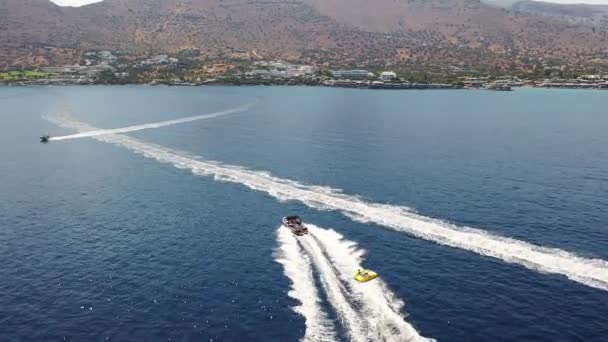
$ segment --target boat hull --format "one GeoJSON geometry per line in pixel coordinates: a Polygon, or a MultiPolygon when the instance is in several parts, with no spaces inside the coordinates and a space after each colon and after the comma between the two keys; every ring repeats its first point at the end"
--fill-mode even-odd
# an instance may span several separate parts
{"type": "Polygon", "coordinates": [[[290,230],[294,235],[299,236],[307,235],[308,233],[308,228],[302,224],[298,224],[293,222],[290,222],[287,217],[283,217],[282,221],[282,225],[290,230]]]}

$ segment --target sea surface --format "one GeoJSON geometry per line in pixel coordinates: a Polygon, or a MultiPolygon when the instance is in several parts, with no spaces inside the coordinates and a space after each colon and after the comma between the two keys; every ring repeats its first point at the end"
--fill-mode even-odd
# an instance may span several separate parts
{"type": "Polygon", "coordinates": [[[192,87],[88,86],[84,87],[0,87],[0,341],[224,341],[373,340],[370,331],[393,340],[418,339],[418,335],[441,341],[608,341],[608,287],[580,276],[587,265],[594,265],[586,275],[606,274],[608,253],[608,91],[518,89],[513,92],[467,91],[387,91],[306,87],[192,87]],[[240,111],[205,119],[112,135],[38,143],[40,134],[67,135],[83,130],[118,128],[223,111],[247,105],[240,111]],[[311,228],[311,235],[297,239],[280,227],[281,216],[298,213],[311,228]],[[380,278],[364,285],[350,278],[360,265],[378,271],[380,278]],[[506,248],[512,240],[519,249],[506,248]],[[474,235],[462,235],[473,227],[474,235]],[[535,257],[536,246],[544,254],[535,257]]]}

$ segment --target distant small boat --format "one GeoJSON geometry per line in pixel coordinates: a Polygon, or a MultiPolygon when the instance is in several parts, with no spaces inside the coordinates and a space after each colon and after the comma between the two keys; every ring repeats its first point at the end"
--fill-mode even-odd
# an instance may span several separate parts
{"type": "Polygon", "coordinates": [[[371,270],[367,269],[358,270],[354,277],[354,279],[361,283],[370,281],[378,277],[377,273],[371,270]]]}
{"type": "Polygon", "coordinates": [[[283,217],[282,222],[283,225],[287,228],[291,230],[294,235],[298,236],[302,236],[308,234],[308,229],[303,223],[300,217],[298,216],[286,216],[288,217],[283,217]]]}
{"type": "Polygon", "coordinates": [[[47,134],[40,136],[40,142],[43,143],[48,143],[50,140],[51,136],[47,134]]]}

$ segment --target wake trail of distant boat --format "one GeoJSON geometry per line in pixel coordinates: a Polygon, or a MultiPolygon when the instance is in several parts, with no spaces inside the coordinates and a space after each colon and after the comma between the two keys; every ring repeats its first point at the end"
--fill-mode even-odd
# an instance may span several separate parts
{"type": "MultiPolygon", "coordinates": [[[[205,114],[158,122],[136,125],[112,129],[97,129],[93,130],[70,135],[53,137],[48,140],[53,141],[57,141],[90,137],[94,137],[104,135],[116,134],[132,132],[148,129],[157,128],[174,125],[190,122],[207,119],[215,118],[235,113],[244,111],[252,107],[256,103],[254,102],[248,104],[227,110],[205,114]]],[[[49,121],[54,121],[54,117],[48,117],[49,121]]]]}
{"type": "Polygon", "coordinates": [[[295,312],[301,314],[305,319],[306,330],[302,342],[331,342],[336,341],[335,329],[331,321],[328,320],[327,315],[321,307],[321,301],[315,283],[310,258],[303,253],[302,249],[298,244],[291,233],[285,229],[280,229],[277,236],[279,243],[279,247],[275,256],[277,262],[283,265],[285,275],[291,280],[292,288],[288,293],[289,296],[299,301],[301,305],[293,308],[295,312]]]}
{"type": "MultiPolygon", "coordinates": [[[[536,271],[563,275],[574,281],[596,288],[608,291],[608,261],[583,257],[555,248],[547,248],[511,238],[503,237],[483,230],[458,226],[444,221],[423,216],[412,212],[407,208],[394,205],[370,202],[356,196],[345,194],[338,190],[327,187],[306,185],[302,183],[273,176],[268,172],[249,170],[244,168],[201,159],[183,152],[120,135],[101,135],[94,139],[121,146],[146,157],[184,169],[189,169],[196,175],[211,176],[220,181],[238,183],[254,190],[266,193],[281,201],[299,201],[312,208],[338,211],[354,220],[380,225],[443,245],[458,248],[523,266],[536,271]]],[[[84,131],[96,129],[85,124],[67,119],[55,121],[63,127],[84,131]]]]}

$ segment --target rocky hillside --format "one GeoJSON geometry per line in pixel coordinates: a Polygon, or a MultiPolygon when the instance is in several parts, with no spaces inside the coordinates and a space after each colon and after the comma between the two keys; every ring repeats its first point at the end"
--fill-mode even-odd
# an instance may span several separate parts
{"type": "Polygon", "coordinates": [[[542,2],[525,0],[516,2],[512,7],[513,11],[520,13],[537,15],[581,25],[596,27],[604,30],[608,29],[608,5],[603,5],[561,4],[557,4],[542,2]]]}
{"type": "Polygon", "coordinates": [[[521,11],[512,11],[487,5],[477,0],[109,0],[78,8],[59,7],[47,0],[0,0],[0,67],[37,64],[58,64],[78,61],[80,54],[87,49],[123,50],[134,53],[149,52],[173,52],[186,47],[195,47],[209,55],[229,56],[238,52],[267,58],[280,58],[344,66],[396,64],[435,65],[468,65],[494,67],[519,67],[549,59],[575,64],[603,62],[608,57],[608,40],[605,29],[574,24],[521,11]]]}
{"type": "Polygon", "coordinates": [[[540,16],[578,25],[589,26],[604,29],[608,28],[608,5],[574,4],[562,4],[543,1],[525,0],[481,0],[485,3],[497,7],[511,10],[517,14],[523,14],[540,16]]]}

